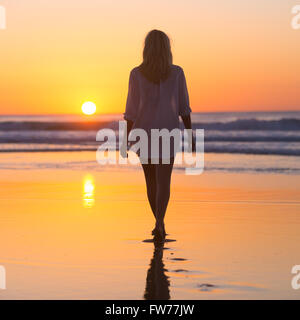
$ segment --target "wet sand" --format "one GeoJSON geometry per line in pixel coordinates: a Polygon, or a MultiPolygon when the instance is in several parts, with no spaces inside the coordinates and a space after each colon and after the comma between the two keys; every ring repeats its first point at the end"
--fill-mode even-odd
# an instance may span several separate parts
{"type": "MultiPolygon", "coordinates": [[[[299,299],[300,292],[291,288],[291,267],[300,263],[298,246],[300,239],[300,176],[277,174],[260,174],[205,172],[200,176],[185,176],[182,171],[174,170],[171,200],[166,216],[166,226],[169,242],[164,243],[164,248],[149,241],[154,222],[146,197],[142,170],[134,170],[124,167],[111,170],[97,171],[81,168],[72,170],[43,166],[40,159],[46,155],[25,154],[4,154],[1,160],[0,211],[0,265],[5,266],[7,277],[7,290],[0,290],[0,299],[151,299],[158,298],[169,299],[299,299]],[[41,165],[26,170],[3,167],[12,159],[21,163],[37,162],[41,165]]],[[[69,161],[67,152],[47,155],[47,161],[69,161]]],[[[72,161],[80,162],[83,157],[95,157],[84,153],[72,153],[72,161]]]]}

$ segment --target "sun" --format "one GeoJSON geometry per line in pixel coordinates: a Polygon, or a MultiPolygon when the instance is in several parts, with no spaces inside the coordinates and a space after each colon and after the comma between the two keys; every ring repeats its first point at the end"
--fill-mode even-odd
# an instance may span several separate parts
{"type": "Polygon", "coordinates": [[[87,102],[83,103],[82,108],[82,112],[86,115],[93,115],[96,111],[96,107],[95,103],[88,101],[90,102],[87,102]]]}

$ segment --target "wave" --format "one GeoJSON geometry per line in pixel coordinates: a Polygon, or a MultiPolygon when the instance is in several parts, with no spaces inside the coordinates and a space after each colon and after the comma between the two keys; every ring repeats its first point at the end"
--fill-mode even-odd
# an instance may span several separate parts
{"type": "MultiPolygon", "coordinates": [[[[34,131],[0,131],[0,144],[9,143],[20,143],[39,144],[43,143],[52,144],[96,144],[96,137],[97,131],[94,130],[86,131],[34,131]]],[[[254,131],[250,132],[244,131],[224,131],[206,130],[204,136],[205,142],[266,142],[300,142],[300,132],[290,131],[254,131]]],[[[117,131],[115,131],[117,137],[119,136],[117,131]]]]}
{"type": "Polygon", "coordinates": [[[240,119],[232,121],[226,122],[212,122],[208,123],[202,122],[198,122],[194,124],[195,128],[203,129],[208,130],[244,131],[254,130],[267,131],[271,130],[272,131],[300,131],[300,119],[288,118],[284,118],[279,120],[269,120],[247,119],[240,119]]]}
{"type": "MultiPolygon", "coordinates": [[[[247,144],[214,144],[206,143],[204,149],[204,153],[240,154],[263,155],[271,155],[294,156],[300,156],[300,146],[295,147],[293,146],[283,146],[280,144],[276,144],[271,146],[267,146],[263,143],[255,144],[254,146],[247,144]]],[[[87,151],[91,151],[95,152],[100,145],[73,145],[69,144],[67,145],[63,144],[59,145],[58,144],[54,145],[42,144],[44,145],[35,144],[5,144],[0,146],[0,153],[17,152],[64,152],[87,151]]],[[[110,150],[114,150],[114,146],[111,146],[110,150]]]]}
{"type": "MultiPolygon", "coordinates": [[[[224,121],[224,118],[203,118],[199,113],[193,123],[193,127],[205,130],[204,136],[206,153],[229,153],[233,154],[274,155],[300,156],[300,119],[295,117],[274,119],[249,118],[245,119],[240,118],[224,121]]],[[[115,131],[118,137],[119,122],[115,119],[99,119],[99,121],[89,121],[89,122],[69,120],[57,121],[47,118],[46,121],[35,120],[25,121],[6,119],[0,120],[0,152],[48,152],[71,151],[95,151],[100,144],[96,139],[97,131],[104,128],[109,128],[115,131]]]]}
{"type": "Polygon", "coordinates": [[[295,156],[300,156],[300,149],[279,149],[281,148],[276,149],[270,148],[271,149],[258,147],[256,148],[251,148],[246,146],[242,147],[229,146],[225,147],[210,146],[206,146],[205,149],[205,153],[220,153],[225,154],[223,153],[236,154],[241,154],[262,155],[274,155],[295,156]]]}
{"type": "MultiPolygon", "coordinates": [[[[55,138],[47,137],[49,138],[33,137],[0,137],[0,144],[15,143],[43,144],[70,144],[91,145],[95,145],[99,143],[93,140],[95,139],[90,139],[86,137],[70,138],[55,138]]],[[[286,137],[235,137],[225,136],[221,137],[215,136],[210,137],[204,136],[204,143],[211,142],[247,142],[251,143],[260,142],[284,142],[288,143],[295,142],[295,143],[300,142],[300,137],[296,136],[286,137]]]]}
{"type": "MultiPolygon", "coordinates": [[[[254,119],[239,119],[226,122],[218,121],[212,122],[198,121],[193,123],[194,128],[209,130],[234,131],[254,131],[258,130],[263,131],[300,131],[300,119],[292,118],[284,118],[277,120],[261,120],[253,118],[254,119]]],[[[116,130],[118,129],[118,121],[95,121],[85,122],[81,121],[75,122],[66,121],[68,122],[24,121],[6,121],[4,122],[0,122],[0,131],[85,131],[98,130],[102,128],[110,128],[116,130]]]]}
{"type": "Polygon", "coordinates": [[[40,121],[42,122],[34,121],[8,121],[6,122],[0,122],[0,131],[83,131],[98,130],[102,128],[108,127],[112,123],[111,121],[95,122],[85,122],[81,121],[77,122],[50,122],[40,121]]]}

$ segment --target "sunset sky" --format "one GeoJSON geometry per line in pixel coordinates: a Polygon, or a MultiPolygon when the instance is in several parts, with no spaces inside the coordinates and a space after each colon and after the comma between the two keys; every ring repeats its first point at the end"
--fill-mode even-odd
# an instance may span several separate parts
{"type": "Polygon", "coordinates": [[[141,62],[143,39],[148,31],[155,28],[165,31],[172,40],[174,63],[182,66],[185,71],[193,111],[229,111],[300,110],[300,30],[291,29],[292,7],[300,2],[295,0],[116,0],[0,0],[0,4],[7,9],[7,30],[0,30],[0,114],[67,114],[80,113],[82,102],[91,101],[97,103],[98,113],[114,113],[123,112],[126,98],[130,70],[141,62]]]}

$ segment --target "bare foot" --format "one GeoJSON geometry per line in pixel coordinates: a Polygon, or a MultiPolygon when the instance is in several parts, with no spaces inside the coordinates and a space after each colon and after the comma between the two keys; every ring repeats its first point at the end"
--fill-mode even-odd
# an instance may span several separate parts
{"type": "Polygon", "coordinates": [[[165,230],[164,224],[162,223],[156,223],[155,230],[155,236],[156,236],[162,240],[164,239],[166,235],[165,230]]]}
{"type": "MultiPolygon", "coordinates": [[[[155,226],[151,233],[152,235],[156,235],[158,232],[158,230],[156,226],[155,226]]],[[[163,231],[164,237],[167,235],[169,234],[166,234],[165,228],[163,225],[163,231]]]]}

